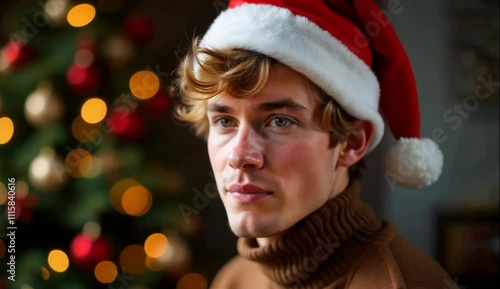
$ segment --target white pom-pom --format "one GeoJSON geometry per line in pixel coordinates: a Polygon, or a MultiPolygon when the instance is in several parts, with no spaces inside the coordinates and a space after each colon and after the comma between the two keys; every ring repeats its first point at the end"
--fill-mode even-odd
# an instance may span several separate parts
{"type": "Polygon", "coordinates": [[[388,176],[399,185],[410,188],[419,188],[430,185],[438,179],[442,171],[443,163],[443,155],[437,144],[430,139],[426,138],[421,139],[415,138],[400,138],[397,143],[390,147],[386,157],[386,171],[388,176]]]}

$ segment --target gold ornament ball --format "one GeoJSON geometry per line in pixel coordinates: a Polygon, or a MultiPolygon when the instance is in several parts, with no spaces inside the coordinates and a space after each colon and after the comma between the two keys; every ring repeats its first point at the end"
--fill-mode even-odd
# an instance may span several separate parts
{"type": "Polygon", "coordinates": [[[33,159],[29,168],[29,179],[32,185],[37,189],[44,191],[58,191],[66,185],[67,177],[62,158],[56,155],[54,151],[50,148],[43,148],[38,156],[33,159]]]}
{"type": "Polygon", "coordinates": [[[51,86],[47,84],[42,84],[27,97],[24,108],[26,121],[34,127],[41,127],[47,124],[54,123],[58,121],[62,118],[64,111],[63,103],[59,96],[53,93],[51,86]]]}
{"type": "Polygon", "coordinates": [[[68,10],[68,5],[69,1],[65,0],[64,1],[58,0],[48,0],[44,5],[44,11],[46,14],[48,19],[51,26],[60,26],[66,23],[66,17],[68,10]]]}

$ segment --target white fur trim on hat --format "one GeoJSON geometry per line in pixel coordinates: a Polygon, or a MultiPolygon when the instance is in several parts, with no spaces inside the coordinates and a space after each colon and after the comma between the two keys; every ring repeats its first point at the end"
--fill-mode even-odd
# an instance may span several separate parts
{"type": "Polygon", "coordinates": [[[386,158],[386,171],[388,176],[397,183],[408,188],[420,188],[431,184],[436,181],[442,172],[443,162],[443,155],[436,143],[430,139],[426,138],[421,139],[413,138],[400,138],[396,143],[389,148],[386,158]]]}
{"type": "Polygon", "coordinates": [[[218,16],[201,41],[201,46],[214,49],[238,48],[252,50],[274,58],[306,76],[336,100],[348,113],[357,118],[370,121],[374,127],[374,136],[368,151],[372,151],[379,144],[384,132],[384,124],[381,116],[378,111],[380,88],[377,78],[371,69],[341,42],[330,34],[303,16],[297,16],[286,9],[270,5],[258,4],[245,4],[238,7],[226,10],[218,16]]]}

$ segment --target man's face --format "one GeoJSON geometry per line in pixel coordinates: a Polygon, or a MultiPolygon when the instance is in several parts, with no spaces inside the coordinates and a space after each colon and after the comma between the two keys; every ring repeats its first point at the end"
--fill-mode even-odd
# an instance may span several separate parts
{"type": "Polygon", "coordinates": [[[277,66],[272,69],[272,77],[260,93],[249,99],[240,99],[222,95],[209,100],[207,104],[207,114],[210,125],[208,141],[208,152],[220,195],[226,209],[231,229],[236,235],[246,237],[268,237],[281,233],[320,207],[333,197],[340,182],[347,182],[347,170],[338,171],[337,162],[342,145],[331,148],[329,134],[323,127],[321,121],[321,110],[319,102],[312,94],[304,76],[285,66],[277,66]]]}

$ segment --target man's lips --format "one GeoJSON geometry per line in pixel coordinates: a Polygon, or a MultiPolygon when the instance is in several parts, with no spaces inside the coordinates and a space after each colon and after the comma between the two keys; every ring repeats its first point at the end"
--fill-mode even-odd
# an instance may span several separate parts
{"type": "Polygon", "coordinates": [[[267,193],[271,193],[271,191],[267,190],[264,189],[254,185],[248,184],[234,184],[229,187],[228,191],[233,192],[235,192],[243,194],[256,194],[267,193]]]}
{"type": "Polygon", "coordinates": [[[249,184],[232,184],[228,189],[230,194],[236,201],[244,203],[251,203],[262,199],[272,194],[272,191],[266,190],[257,186],[249,184]]]}

